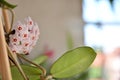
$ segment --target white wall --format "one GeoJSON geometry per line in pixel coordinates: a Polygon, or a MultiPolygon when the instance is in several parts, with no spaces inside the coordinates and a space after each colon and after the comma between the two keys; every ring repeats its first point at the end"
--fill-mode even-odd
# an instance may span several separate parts
{"type": "Polygon", "coordinates": [[[10,1],[12,3],[18,4],[18,6],[19,7],[15,8],[16,18],[15,20],[23,20],[25,17],[30,16],[38,23],[41,32],[40,37],[40,38],[35,48],[30,55],[30,56],[35,57],[41,53],[42,50],[44,45],[47,44],[48,44],[50,48],[55,50],[56,56],[58,56],[62,54],[62,53],[66,51],[67,47],[66,46],[66,36],[65,34],[68,29],[72,34],[74,39],[75,47],[83,45],[83,25],[81,18],[81,4],[82,0],[7,0],[10,1]]]}

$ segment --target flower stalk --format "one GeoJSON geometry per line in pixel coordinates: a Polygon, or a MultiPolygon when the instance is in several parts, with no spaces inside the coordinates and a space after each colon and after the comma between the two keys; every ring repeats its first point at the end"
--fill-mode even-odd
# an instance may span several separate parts
{"type": "Polygon", "coordinates": [[[7,46],[7,47],[9,54],[8,54],[12,62],[13,62],[20,72],[24,79],[25,80],[30,80],[28,78],[22,69],[19,63],[14,55],[13,56],[14,52],[13,54],[8,45],[7,46]]]}
{"type": "Polygon", "coordinates": [[[41,66],[27,59],[20,54],[17,53],[17,56],[21,58],[31,64],[32,64],[38,68],[42,71],[42,76],[46,76],[46,70],[41,66]]]}

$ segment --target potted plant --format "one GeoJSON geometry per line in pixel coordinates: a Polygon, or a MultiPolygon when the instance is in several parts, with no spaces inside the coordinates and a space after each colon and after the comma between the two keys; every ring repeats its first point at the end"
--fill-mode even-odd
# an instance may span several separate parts
{"type": "MultiPolygon", "coordinates": [[[[66,52],[57,60],[53,63],[49,71],[51,71],[48,73],[44,67],[34,61],[29,60],[24,56],[27,55],[31,52],[31,51],[33,47],[36,43],[39,37],[39,29],[37,23],[33,21],[30,17],[26,18],[25,22],[24,23],[20,22],[13,26],[14,16],[14,14],[13,9],[17,6],[12,4],[11,4],[5,0],[0,0],[0,6],[2,9],[3,17],[2,17],[4,20],[4,25],[0,16],[0,38],[2,39],[0,42],[2,44],[0,47],[1,52],[0,53],[0,61],[2,64],[0,65],[1,67],[0,71],[2,79],[3,80],[54,80],[71,77],[84,72],[91,64],[94,60],[96,56],[96,52],[90,47],[86,46],[78,47],[74,49],[72,49],[66,52]],[[12,21],[10,24],[9,20],[9,16],[7,15],[7,11],[10,11],[12,15],[12,21]],[[30,64],[24,64],[26,63],[20,64],[20,62],[18,60],[18,58],[24,60],[30,64]],[[3,70],[4,69],[6,70],[3,70]]],[[[44,55],[37,60],[38,62],[44,59],[45,57],[44,55]]]]}

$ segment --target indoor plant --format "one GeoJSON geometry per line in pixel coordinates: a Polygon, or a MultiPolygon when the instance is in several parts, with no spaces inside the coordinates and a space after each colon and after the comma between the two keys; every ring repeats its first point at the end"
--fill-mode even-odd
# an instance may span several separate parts
{"type": "MultiPolygon", "coordinates": [[[[66,78],[73,76],[79,73],[80,74],[84,72],[90,65],[94,60],[96,56],[96,54],[94,50],[90,47],[86,46],[79,47],[68,51],[65,53],[54,63],[53,64],[50,69],[50,73],[47,73],[45,68],[40,65],[25,58],[25,55],[30,53],[30,52],[35,44],[39,36],[39,29],[36,23],[29,17],[27,18],[25,23],[18,22],[13,28],[13,26],[14,14],[12,10],[17,6],[12,4],[11,4],[4,0],[0,0],[0,7],[2,8],[4,21],[5,24],[3,26],[1,23],[0,27],[2,31],[3,27],[4,26],[5,26],[4,30],[1,34],[5,35],[5,40],[4,45],[6,45],[8,58],[10,61],[11,67],[10,65],[12,75],[12,79],[15,80],[48,80],[66,78]],[[6,17],[6,10],[9,10],[12,14],[12,21],[10,26],[9,24],[8,17],[6,17]],[[23,59],[24,60],[28,62],[30,64],[20,64],[17,58],[23,59]]],[[[5,75],[4,72],[6,71],[2,71],[1,74],[5,75]]],[[[4,76],[2,76],[2,79],[5,80],[4,76]]],[[[4,38],[4,36],[1,36],[1,38],[4,38]]],[[[2,63],[2,69],[4,65],[2,63]]],[[[7,73],[9,73],[8,75],[11,73],[9,72],[7,73]]],[[[2,57],[4,56],[0,55],[2,57]]],[[[9,80],[11,80],[10,77],[9,80]]],[[[9,67],[8,65],[7,67],[9,67]]],[[[6,77],[8,77],[7,75],[6,77]]],[[[2,24],[2,21],[1,22],[2,24]]],[[[1,49],[2,51],[2,48],[1,49]]]]}

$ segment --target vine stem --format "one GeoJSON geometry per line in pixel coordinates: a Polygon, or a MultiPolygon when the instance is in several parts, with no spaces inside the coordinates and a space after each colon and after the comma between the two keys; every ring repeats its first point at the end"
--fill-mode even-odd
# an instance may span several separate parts
{"type": "Polygon", "coordinates": [[[11,13],[12,17],[10,30],[8,31],[11,31],[13,26],[15,15],[14,11],[12,9],[8,8],[8,9],[11,13]]]}
{"type": "Polygon", "coordinates": [[[7,9],[6,8],[2,8],[2,11],[5,24],[5,29],[8,34],[10,31],[11,26],[10,25],[9,17],[7,16],[9,16],[7,12],[7,9]]]}
{"type": "Polygon", "coordinates": [[[17,53],[18,58],[19,57],[32,64],[39,68],[42,72],[42,76],[46,76],[46,70],[41,66],[25,58],[20,54],[17,53]]]}
{"type": "Polygon", "coordinates": [[[46,80],[52,79],[54,77],[52,75],[48,75],[45,79],[46,80]]]}
{"type": "Polygon", "coordinates": [[[13,54],[12,52],[7,44],[6,43],[9,54],[9,57],[15,62],[13,62],[20,72],[24,79],[25,80],[30,80],[28,78],[22,69],[19,63],[14,55],[13,56],[14,52],[13,54]]]}

